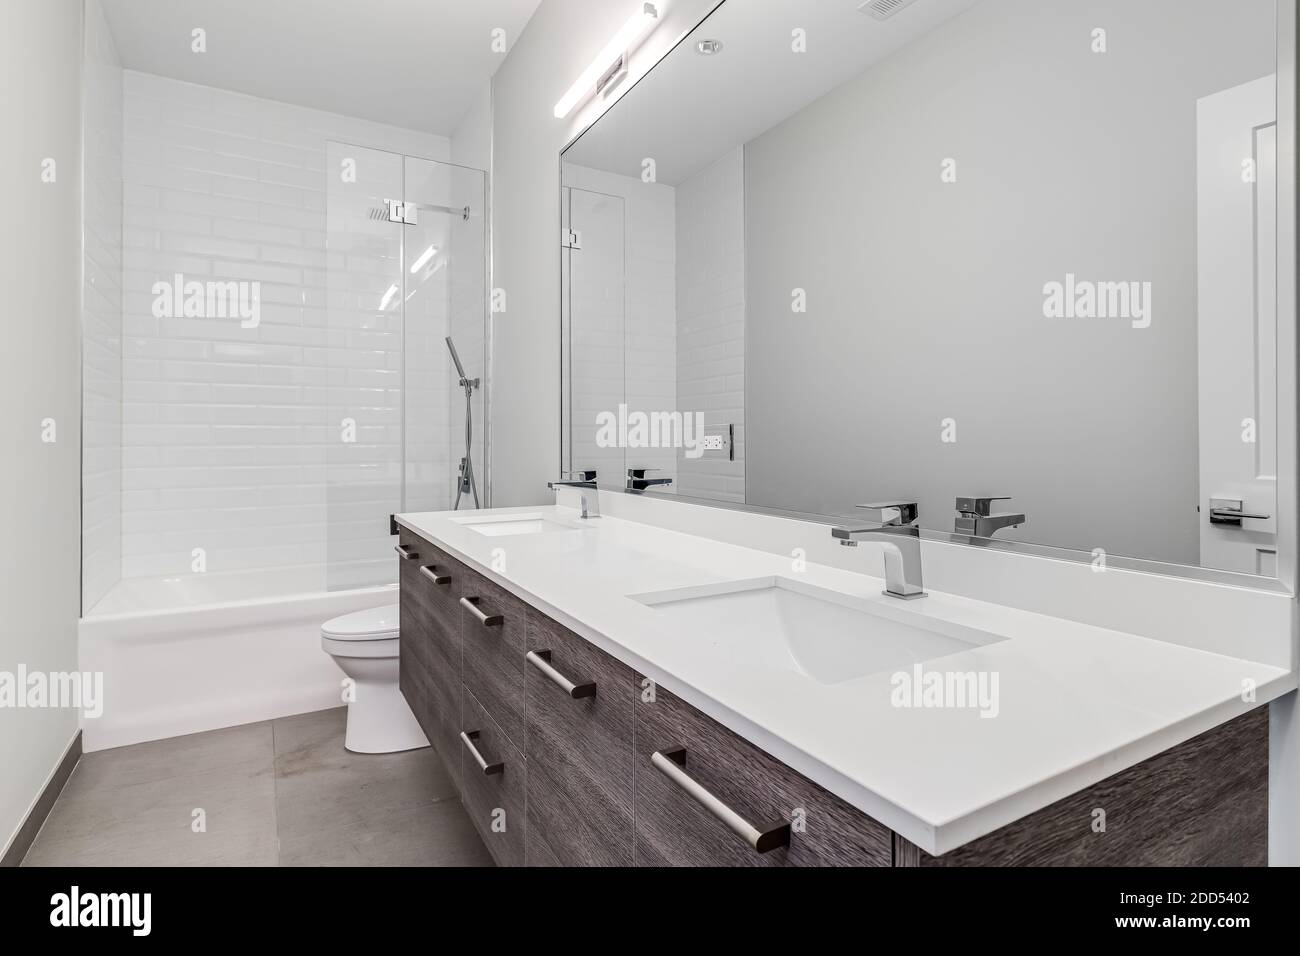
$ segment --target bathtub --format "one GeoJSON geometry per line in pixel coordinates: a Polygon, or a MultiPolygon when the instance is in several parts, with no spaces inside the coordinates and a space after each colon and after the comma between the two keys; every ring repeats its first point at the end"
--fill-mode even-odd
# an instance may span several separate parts
{"type": "Polygon", "coordinates": [[[321,572],[295,570],[200,574],[120,580],[79,622],[79,668],[104,674],[104,707],[101,717],[82,720],[84,750],[91,751],[269,719],[342,705],[342,674],[320,646],[320,625],[332,616],[397,602],[397,584],[333,592],[323,591],[321,572]]]}

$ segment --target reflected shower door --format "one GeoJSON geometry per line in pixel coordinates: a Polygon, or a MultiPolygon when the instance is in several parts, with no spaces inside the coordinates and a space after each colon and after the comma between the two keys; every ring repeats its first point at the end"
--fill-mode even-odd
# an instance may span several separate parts
{"type": "Polygon", "coordinates": [[[565,471],[597,469],[601,486],[622,488],[626,450],[603,439],[598,430],[602,416],[617,416],[627,394],[624,346],[626,327],[624,225],[624,199],[576,187],[565,187],[562,194],[562,227],[568,237],[563,249],[562,294],[562,360],[568,388],[563,395],[561,460],[565,471]]]}

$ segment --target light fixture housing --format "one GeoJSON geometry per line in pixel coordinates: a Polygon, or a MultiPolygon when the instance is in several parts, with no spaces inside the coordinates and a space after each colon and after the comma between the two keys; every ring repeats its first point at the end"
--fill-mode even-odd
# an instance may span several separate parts
{"type": "Polygon", "coordinates": [[[554,107],[554,116],[558,119],[564,118],[593,93],[608,70],[629,53],[657,21],[658,11],[653,3],[644,2],[639,9],[610,40],[554,107]]]}
{"type": "Polygon", "coordinates": [[[696,51],[699,55],[708,56],[716,55],[722,51],[723,47],[722,41],[715,39],[702,39],[696,43],[695,47],[696,51]]]}

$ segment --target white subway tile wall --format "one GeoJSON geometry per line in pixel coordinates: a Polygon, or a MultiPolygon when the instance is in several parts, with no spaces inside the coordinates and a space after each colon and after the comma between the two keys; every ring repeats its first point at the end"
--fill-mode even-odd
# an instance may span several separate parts
{"type": "Polygon", "coordinates": [[[707,433],[725,433],[727,425],[735,425],[735,461],[718,452],[707,452],[699,459],[678,458],[679,492],[684,495],[738,501],[745,501],[744,440],[745,377],[745,256],[744,167],[743,146],[739,147],[676,187],[676,382],[678,407],[684,412],[703,412],[707,433]]]}
{"type": "Polygon", "coordinates": [[[372,468],[383,472],[393,445],[400,444],[400,334],[394,336],[394,316],[361,299],[401,267],[386,248],[339,262],[326,258],[326,146],[331,140],[445,161],[449,145],[444,138],[126,70],[124,77],[122,428],[122,576],[186,573],[193,565],[195,549],[204,549],[208,571],[320,565],[326,557],[326,518],[370,522],[363,490],[355,502],[330,490],[329,452],[339,445],[339,406],[365,405],[357,441],[383,449],[372,468]],[[153,285],[180,272],[188,279],[261,282],[260,325],[244,329],[236,318],[155,318],[153,285]],[[353,280],[355,299],[340,302],[341,314],[370,316],[365,325],[332,322],[329,275],[342,267],[353,280]]]}
{"type": "Polygon", "coordinates": [[[84,161],[83,167],[84,237],[83,363],[82,608],[91,609],[121,578],[122,349],[121,344],[123,71],[98,0],[89,0],[85,8],[85,71],[83,75],[84,161]]]}

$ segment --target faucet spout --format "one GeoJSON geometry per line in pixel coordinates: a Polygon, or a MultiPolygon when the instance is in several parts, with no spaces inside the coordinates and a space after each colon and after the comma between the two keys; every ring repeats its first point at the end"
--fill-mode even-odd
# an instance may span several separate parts
{"type": "Polygon", "coordinates": [[[882,545],[884,558],[886,587],[883,594],[902,599],[913,599],[924,596],[920,530],[914,523],[918,516],[917,504],[908,502],[898,502],[881,505],[862,506],[875,516],[882,517],[886,523],[879,525],[845,525],[832,527],[831,534],[844,546],[855,547],[861,541],[873,541],[882,545]]]}

